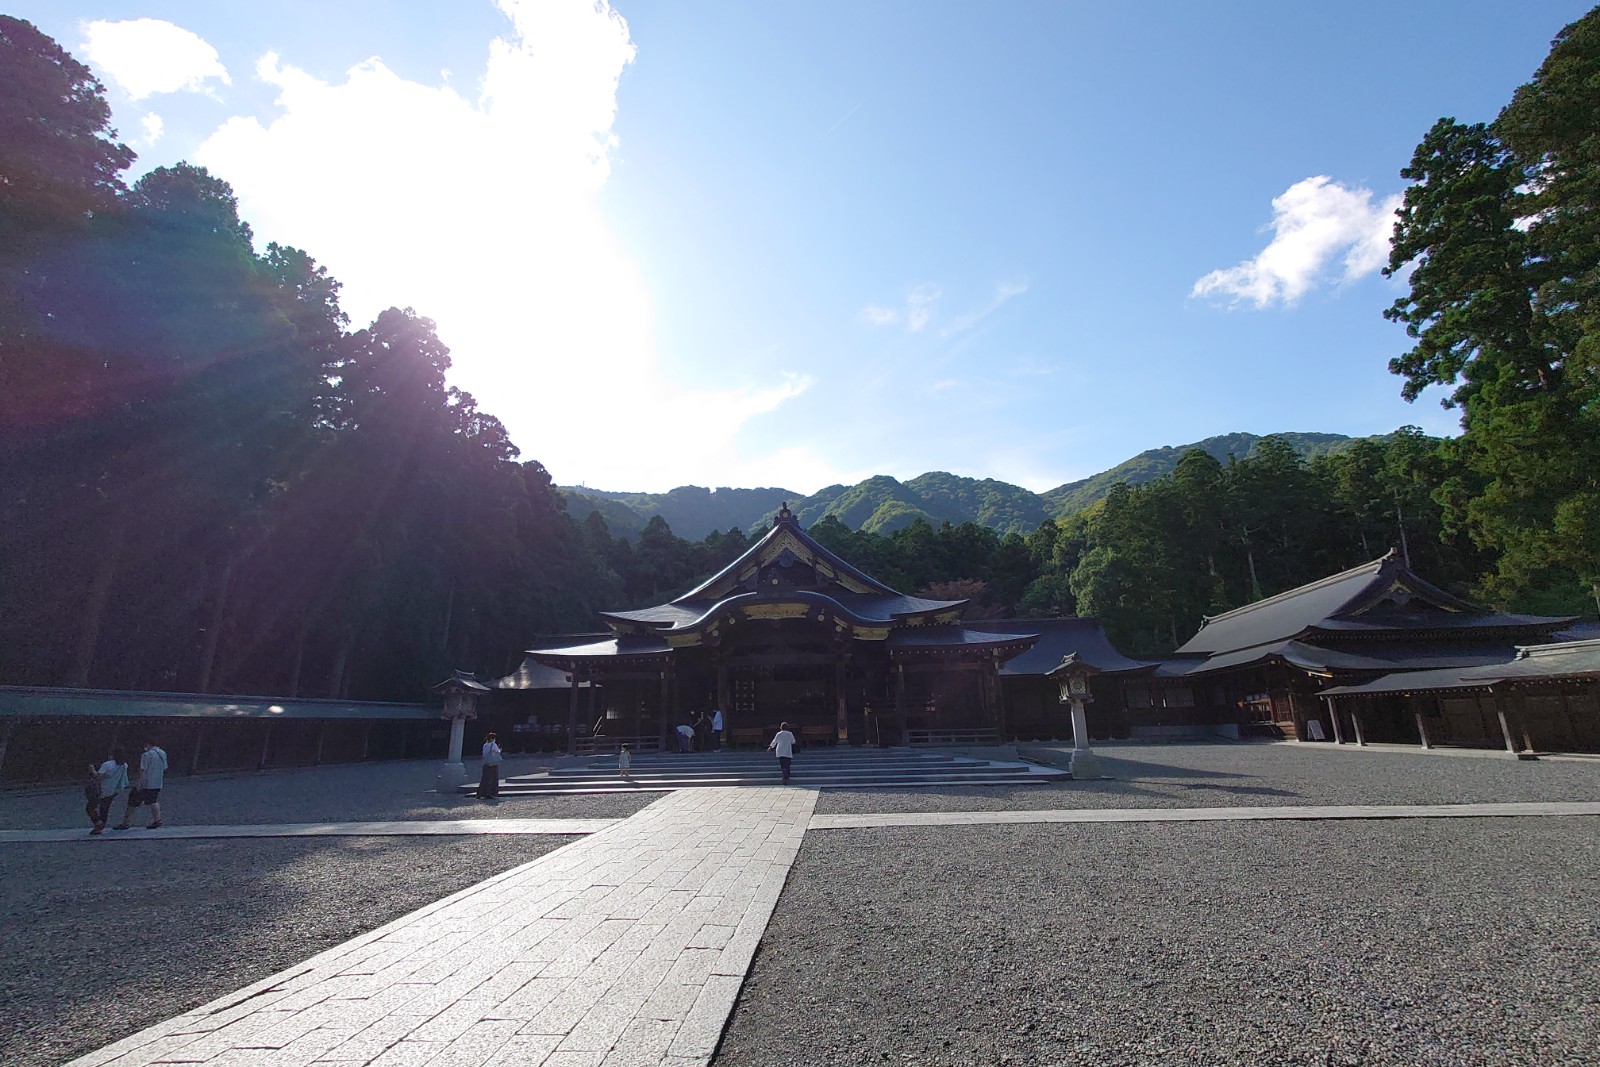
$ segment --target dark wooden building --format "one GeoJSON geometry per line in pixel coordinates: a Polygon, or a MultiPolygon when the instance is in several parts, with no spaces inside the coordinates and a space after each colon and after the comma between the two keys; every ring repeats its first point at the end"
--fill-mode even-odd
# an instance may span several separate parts
{"type": "MultiPolygon", "coordinates": [[[[1425,582],[1392,551],[1380,559],[1205,620],[1200,630],[1147,678],[1125,685],[1129,717],[1148,724],[1208,724],[1302,740],[1355,739],[1358,730],[1349,713],[1355,705],[1319,699],[1330,688],[1360,686],[1384,677],[1503,664],[1515,658],[1518,647],[1550,642],[1575,619],[1503,613],[1472,604],[1425,582]]],[[[1366,740],[1418,742],[1416,718],[1404,701],[1374,699],[1362,706],[1361,736],[1366,740]]]]}
{"type": "Polygon", "coordinates": [[[1341,731],[1341,740],[1367,741],[1367,722],[1389,730],[1388,740],[1408,718],[1420,745],[1503,746],[1512,753],[1532,751],[1600,752],[1600,639],[1582,639],[1517,648],[1515,655],[1504,661],[1466,668],[1456,667],[1386,674],[1368,682],[1327,688],[1320,693],[1336,724],[1352,726],[1354,737],[1341,731]]]}
{"type": "MultiPolygon", "coordinates": [[[[1014,737],[1020,724],[1031,736],[1061,736],[1060,721],[1050,722],[1043,675],[1069,650],[1104,672],[1146,668],[1117,654],[1093,620],[963,622],[967,602],[927,599],[900,593],[846,562],[809,536],[785,506],[767,533],[738,559],[694,589],[664,604],[638,610],[603,613],[608,632],[555,638],[528,650],[523,672],[498,681],[493,706],[548,720],[549,680],[560,677],[567,687],[566,729],[574,739],[594,732],[647,744],[664,742],[675,727],[721,707],[733,743],[764,743],[779,722],[788,721],[803,740],[830,744],[987,743],[1014,737]]],[[[1114,714],[1112,685],[1104,714],[1114,714]]]]}

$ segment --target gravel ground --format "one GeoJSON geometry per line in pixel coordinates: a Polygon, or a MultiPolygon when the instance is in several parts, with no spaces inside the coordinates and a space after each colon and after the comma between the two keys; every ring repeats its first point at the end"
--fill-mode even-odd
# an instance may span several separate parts
{"type": "MultiPolygon", "coordinates": [[[[163,822],[172,826],[380,820],[482,818],[596,818],[629,816],[660,797],[661,793],[617,794],[571,797],[505,797],[493,802],[435,792],[438,761],[399,761],[187,777],[169,776],[162,794],[163,822]]],[[[0,829],[55,829],[87,825],[78,787],[0,792],[0,829]]],[[[547,764],[514,757],[506,761],[503,777],[543,769],[547,764]]],[[[466,764],[472,780],[477,781],[478,764],[466,764]]],[[[113,818],[120,818],[121,801],[113,809],[113,818]]]]}
{"type": "Polygon", "coordinates": [[[0,845],[0,1062],[9,1067],[42,1067],[59,1064],[295,964],[323,950],[454,892],[553,850],[571,838],[481,837],[441,839],[289,839],[159,842],[90,857],[87,844],[0,845]]]}
{"type": "MultiPolygon", "coordinates": [[[[1312,746],[1236,743],[1207,745],[1111,745],[1095,748],[1111,781],[1070,782],[1002,787],[964,787],[861,791],[823,791],[816,807],[817,814],[1151,807],[1258,806],[1324,804],[1434,804],[1524,801],[1600,801],[1600,761],[1522,760],[1409,752],[1336,752],[1312,746]]],[[[797,774],[804,775],[803,757],[795,762],[797,774]]]]}
{"type": "Polygon", "coordinates": [[[714,1061],[716,1066],[846,1064],[1058,1064],[1286,1067],[1593,1065],[1600,1047],[1599,823],[1591,818],[1308,824],[1259,823],[901,829],[812,832],[807,838],[714,1061]]]}

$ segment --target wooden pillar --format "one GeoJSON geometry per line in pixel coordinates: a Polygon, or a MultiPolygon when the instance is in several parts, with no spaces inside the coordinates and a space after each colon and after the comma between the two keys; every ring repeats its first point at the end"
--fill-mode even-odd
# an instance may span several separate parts
{"type": "Polygon", "coordinates": [[[597,696],[596,689],[591,676],[587,697],[587,713],[586,717],[591,727],[599,722],[604,709],[597,709],[597,696]]]}
{"type": "Polygon", "coordinates": [[[1339,708],[1337,702],[1334,698],[1326,698],[1326,702],[1329,712],[1330,722],[1336,744],[1341,745],[1345,743],[1339,708]]]}
{"type": "Polygon", "coordinates": [[[266,725],[261,753],[258,765],[258,770],[264,770],[268,764],[272,736],[273,720],[267,720],[266,725]]]}
{"type": "Polygon", "coordinates": [[[675,735],[679,717],[676,713],[676,708],[671,707],[669,701],[669,672],[665,669],[660,669],[659,674],[660,691],[659,695],[662,721],[671,723],[675,735]]]}
{"type": "Polygon", "coordinates": [[[323,756],[327,724],[326,719],[319,722],[314,760],[314,765],[321,765],[323,761],[323,756]]]}
{"type": "Polygon", "coordinates": [[[1497,696],[1496,699],[1497,716],[1502,732],[1506,749],[1509,754],[1516,755],[1517,750],[1507,715],[1497,696]]]}
{"type": "Polygon", "coordinates": [[[4,726],[0,731],[0,782],[3,782],[3,772],[5,759],[9,743],[14,734],[16,724],[15,720],[7,720],[4,726]]]}
{"type": "MultiPolygon", "coordinates": [[[[633,718],[633,736],[638,737],[643,737],[643,707],[642,702],[636,700],[631,702],[634,713],[633,718]]],[[[595,684],[591,678],[591,687],[595,684]]],[[[611,698],[608,696],[608,703],[611,698]]]]}
{"type": "Polygon", "coordinates": [[[579,674],[576,662],[569,663],[570,679],[569,712],[567,728],[567,755],[575,755],[576,751],[579,693],[579,674]]]}
{"type": "Polygon", "coordinates": [[[204,720],[197,721],[193,748],[188,772],[192,775],[197,772],[200,761],[204,727],[204,720]]]}
{"type": "MultiPolygon", "coordinates": [[[[728,666],[719,656],[715,665],[716,679],[716,697],[718,705],[724,716],[724,739],[730,738],[732,707],[730,696],[728,666]]],[[[728,742],[727,747],[734,747],[728,742]]]]}
{"type": "Polygon", "coordinates": [[[1358,709],[1365,698],[1351,707],[1351,717],[1356,737],[1356,745],[1364,747],[1366,744],[1360,711],[1358,709]]]}
{"type": "Polygon", "coordinates": [[[1532,754],[1535,748],[1528,727],[1528,718],[1526,706],[1526,695],[1522,693],[1517,693],[1515,699],[1518,722],[1523,742],[1523,751],[1532,754]]]}
{"type": "Polygon", "coordinates": [[[894,690],[896,721],[897,744],[904,745],[908,743],[907,732],[906,686],[903,663],[894,663],[894,690]]]}
{"type": "Polygon", "coordinates": [[[1004,684],[1000,674],[1001,664],[1000,656],[996,655],[992,661],[992,669],[989,675],[993,693],[993,704],[1000,742],[1005,744],[1007,732],[1006,710],[1004,694],[1004,684]]]}
{"type": "Polygon", "coordinates": [[[979,725],[985,727],[994,726],[992,699],[988,686],[987,669],[987,662],[981,659],[966,668],[969,672],[974,674],[978,692],[980,720],[979,725]]]}
{"type": "Polygon", "coordinates": [[[1432,748],[1427,732],[1424,718],[1420,709],[1415,709],[1414,714],[1415,723],[1419,734],[1422,749],[1427,750],[1432,748]]]}
{"type": "Polygon", "coordinates": [[[846,653],[841,646],[835,650],[835,672],[834,677],[836,712],[836,743],[843,744],[849,741],[848,714],[846,695],[846,653]]]}
{"type": "Polygon", "coordinates": [[[369,758],[370,748],[370,741],[372,730],[372,726],[370,722],[364,725],[362,745],[361,761],[365,762],[369,758]]]}

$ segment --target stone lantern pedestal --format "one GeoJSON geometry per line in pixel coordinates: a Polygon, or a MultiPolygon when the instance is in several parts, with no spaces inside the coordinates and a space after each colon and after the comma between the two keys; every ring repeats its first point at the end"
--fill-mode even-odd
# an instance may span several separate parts
{"type": "Polygon", "coordinates": [[[441,793],[454,794],[467,782],[467,773],[462,760],[465,721],[476,717],[476,700],[480,694],[490,691],[469,672],[455,671],[453,676],[433,688],[433,692],[444,696],[444,717],[450,721],[450,735],[446,761],[441,767],[436,778],[436,790],[441,793]]]}
{"type": "Polygon", "coordinates": [[[1099,673],[1098,669],[1078,660],[1074,652],[1064,657],[1060,665],[1048,672],[1048,676],[1058,679],[1060,687],[1060,701],[1070,706],[1070,714],[1073,733],[1073,746],[1069,770],[1075,780],[1097,779],[1103,777],[1100,761],[1092,750],[1087,726],[1085,705],[1093,700],[1089,680],[1095,674],[1099,673]]]}

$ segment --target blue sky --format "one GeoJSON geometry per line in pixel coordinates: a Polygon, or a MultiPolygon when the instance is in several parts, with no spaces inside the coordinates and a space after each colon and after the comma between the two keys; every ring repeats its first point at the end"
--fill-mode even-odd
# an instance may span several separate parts
{"type": "Polygon", "coordinates": [[[1102,470],[1144,449],[1237,430],[1383,433],[1407,422],[1448,434],[1457,422],[1433,394],[1407,406],[1385,364],[1407,341],[1380,313],[1400,291],[1376,272],[1403,165],[1434,119],[1489,120],[1541,62],[1556,31],[1588,10],[1583,2],[1109,3],[814,3],[791,5],[618,0],[609,10],[582,0],[84,3],[26,0],[9,6],[97,70],[140,169],[189,158],[231,182],[258,237],[303,246],[340,278],[356,326],[394,304],[434,317],[457,362],[452,375],[563,483],[650,491],[678,485],[777,485],[804,492],[882,472],[905,478],[934,469],[1046,488],[1102,470]]]}

